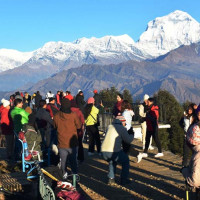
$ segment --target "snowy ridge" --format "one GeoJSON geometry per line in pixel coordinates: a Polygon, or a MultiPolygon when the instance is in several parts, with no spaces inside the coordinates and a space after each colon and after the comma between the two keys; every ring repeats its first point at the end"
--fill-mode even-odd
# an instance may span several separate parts
{"type": "Polygon", "coordinates": [[[10,69],[12,69],[21,65],[31,58],[33,56],[33,52],[21,52],[16,50],[8,49],[0,49],[0,72],[3,71],[10,69]]]}
{"type": "Polygon", "coordinates": [[[196,43],[200,41],[200,24],[188,14],[182,11],[177,10],[163,17],[159,17],[149,22],[146,31],[139,38],[138,42],[134,42],[132,38],[126,34],[119,36],[107,36],[100,38],[91,37],[90,39],[86,38],[80,38],[73,42],[48,42],[42,47],[32,52],[25,53],[14,50],[0,49],[0,72],[20,66],[24,63],[31,68],[37,68],[49,65],[54,66],[58,66],[58,70],[66,69],[79,66],[83,64],[91,64],[95,63],[100,64],[115,64],[129,60],[137,60],[137,61],[154,58],[167,53],[172,50],[177,48],[182,45],[189,45],[192,43],[196,43]]]}
{"type": "Polygon", "coordinates": [[[149,22],[146,31],[141,35],[139,40],[137,44],[137,47],[148,54],[149,54],[155,57],[165,54],[170,51],[177,48],[182,45],[190,45],[191,43],[195,43],[199,41],[200,41],[200,24],[188,14],[187,13],[182,11],[177,10],[164,17],[159,17],[154,20],[149,22]]]}

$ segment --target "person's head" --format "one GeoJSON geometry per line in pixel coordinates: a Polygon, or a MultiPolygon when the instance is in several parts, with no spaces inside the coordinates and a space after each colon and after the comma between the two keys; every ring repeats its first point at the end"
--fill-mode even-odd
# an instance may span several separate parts
{"type": "Polygon", "coordinates": [[[12,101],[14,99],[14,95],[11,95],[10,98],[12,101]]]}
{"type": "Polygon", "coordinates": [[[83,91],[80,91],[78,94],[82,96],[83,96],[83,91]]]}
{"type": "Polygon", "coordinates": [[[49,103],[54,104],[55,104],[55,98],[51,97],[50,99],[49,97],[49,103]]]}
{"type": "Polygon", "coordinates": [[[39,107],[41,108],[45,108],[46,110],[46,105],[47,107],[46,102],[46,101],[42,99],[39,101],[39,107]]]}
{"type": "Polygon", "coordinates": [[[93,97],[89,97],[91,98],[88,98],[87,103],[88,104],[94,104],[95,100],[93,97]]]}
{"type": "Polygon", "coordinates": [[[128,101],[129,100],[124,100],[121,105],[121,111],[123,112],[125,109],[132,110],[132,106],[131,105],[128,101]]]}
{"type": "Polygon", "coordinates": [[[154,104],[154,98],[149,98],[147,101],[147,105],[150,106],[154,104]]]}
{"type": "Polygon", "coordinates": [[[1,101],[1,102],[3,105],[3,107],[7,108],[5,109],[10,109],[10,101],[7,100],[3,98],[1,101]]]}
{"type": "Polygon", "coordinates": [[[61,103],[61,107],[60,111],[62,111],[64,113],[70,114],[71,112],[71,103],[69,99],[63,98],[65,99],[62,99],[61,103]]]}
{"type": "Polygon", "coordinates": [[[96,94],[99,92],[96,90],[94,90],[93,93],[96,94]]]}
{"type": "Polygon", "coordinates": [[[57,91],[57,94],[60,95],[60,91],[57,91]]]}
{"type": "Polygon", "coordinates": [[[117,120],[121,121],[122,125],[125,126],[126,126],[126,120],[124,116],[120,115],[121,116],[117,116],[116,119],[119,119],[117,120]]]}
{"type": "Polygon", "coordinates": [[[66,91],[66,95],[68,95],[72,93],[70,91],[66,91]]]}
{"type": "Polygon", "coordinates": [[[48,92],[51,94],[51,91],[48,92]]]}
{"type": "Polygon", "coordinates": [[[40,94],[39,90],[38,92],[37,90],[36,94],[40,94]]]}
{"type": "Polygon", "coordinates": [[[17,98],[17,99],[14,100],[14,106],[19,107],[17,108],[22,108],[23,104],[23,103],[22,99],[17,98]]]}
{"type": "Polygon", "coordinates": [[[192,104],[188,106],[187,113],[188,115],[192,115],[194,112],[194,108],[192,104]]]}
{"type": "Polygon", "coordinates": [[[147,105],[147,102],[149,98],[149,95],[145,94],[143,98],[144,103],[147,105]]]}
{"type": "Polygon", "coordinates": [[[123,99],[123,95],[119,93],[117,95],[117,101],[122,101],[123,99]]]}

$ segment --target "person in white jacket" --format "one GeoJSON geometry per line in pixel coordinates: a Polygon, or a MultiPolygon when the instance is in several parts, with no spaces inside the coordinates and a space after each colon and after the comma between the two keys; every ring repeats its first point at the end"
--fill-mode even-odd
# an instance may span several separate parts
{"type": "MultiPolygon", "coordinates": [[[[146,110],[148,106],[147,107],[147,102],[149,98],[149,95],[145,94],[143,99],[144,101],[143,103],[139,105],[139,114],[141,118],[147,117],[146,116],[146,110]]],[[[141,124],[142,141],[143,145],[143,150],[145,147],[145,143],[146,139],[145,141],[146,135],[146,127],[147,129],[146,121],[143,121],[141,124]]],[[[149,146],[149,150],[153,150],[155,148],[151,145],[152,143],[152,137],[151,137],[149,146]]]]}
{"type": "Polygon", "coordinates": [[[122,148],[122,141],[125,141],[126,143],[130,143],[133,141],[134,137],[133,135],[129,135],[125,127],[126,121],[124,117],[122,116],[117,116],[114,120],[112,124],[108,126],[108,131],[107,129],[106,135],[101,148],[103,158],[109,163],[108,184],[111,185],[115,184],[115,177],[116,167],[119,162],[122,166],[121,177],[121,182],[119,182],[123,185],[131,183],[132,182],[128,179],[129,173],[129,166],[130,168],[128,154],[125,153],[122,148]]]}

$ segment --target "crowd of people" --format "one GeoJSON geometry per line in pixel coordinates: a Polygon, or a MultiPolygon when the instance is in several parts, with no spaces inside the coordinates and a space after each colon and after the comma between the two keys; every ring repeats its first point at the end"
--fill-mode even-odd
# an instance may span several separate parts
{"type": "MultiPolygon", "coordinates": [[[[115,176],[117,163],[122,165],[120,184],[122,185],[132,183],[129,179],[129,154],[132,142],[134,138],[134,130],[132,126],[132,122],[134,114],[131,104],[126,100],[124,100],[122,94],[117,94],[116,102],[113,107],[113,122],[109,125],[102,141],[99,132],[99,111],[103,106],[103,102],[97,90],[94,90],[94,96],[85,100],[83,91],[78,90],[77,96],[73,96],[70,91],[59,91],[54,95],[50,90],[43,99],[39,91],[31,95],[27,92],[23,93],[17,92],[10,96],[10,100],[2,99],[0,108],[1,126],[1,133],[5,136],[7,159],[20,160],[22,147],[18,139],[20,134],[24,132],[28,146],[29,152],[25,159],[35,159],[30,153],[34,150],[38,151],[41,157],[45,160],[50,158],[52,162],[60,167],[64,179],[68,178],[69,172],[66,166],[69,161],[71,169],[71,173],[78,174],[78,163],[81,164],[85,159],[83,144],[83,138],[86,133],[89,139],[88,144],[88,156],[94,156],[96,146],[96,154],[104,159],[108,162],[108,185],[115,185],[115,176]]],[[[181,171],[190,186],[200,187],[200,152],[200,122],[200,106],[190,105],[183,118],[184,129],[185,133],[183,163],[183,167],[181,171]],[[189,152],[191,148],[192,153],[192,157],[189,163],[189,152]]],[[[158,134],[158,129],[159,107],[155,104],[154,99],[145,94],[143,101],[139,106],[139,111],[142,135],[143,151],[137,155],[137,163],[141,162],[143,158],[148,156],[148,151],[155,149],[152,145],[152,137],[159,151],[155,156],[156,158],[164,156],[158,134]]]]}

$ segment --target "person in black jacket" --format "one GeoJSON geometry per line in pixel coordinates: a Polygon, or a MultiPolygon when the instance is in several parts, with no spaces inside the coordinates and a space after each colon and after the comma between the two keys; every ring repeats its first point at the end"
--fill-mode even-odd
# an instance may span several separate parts
{"type": "Polygon", "coordinates": [[[36,122],[39,130],[42,136],[42,142],[45,147],[45,148],[49,148],[51,139],[51,132],[53,128],[53,121],[51,117],[49,112],[46,109],[46,101],[44,100],[40,100],[39,105],[39,107],[36,113],[36,122]]]}
{"type": "Polygon", "coordinates": [[[95,90],[93,91],[94,95],[93,97],[95,100],[95,105],[99,110],[102,106],[103,108],[102,100],[97,90],[95,90]]]}
{"type": "Polygon", "coordinates": [[[39,106],[40,100],[42,100],[42,96],[41,96],[39,91],[37,91],[35,98],[35,104],[36,110],[39,106]]]}
{"type": "Polygon", "coordinates": [[[76,103],[78,107],[79,107],[83,114],[84,114],[84,107],[86,103],[84,100],[84,96],[82,91],[78,91],[80,92],[76,95],[76,103]]]}

